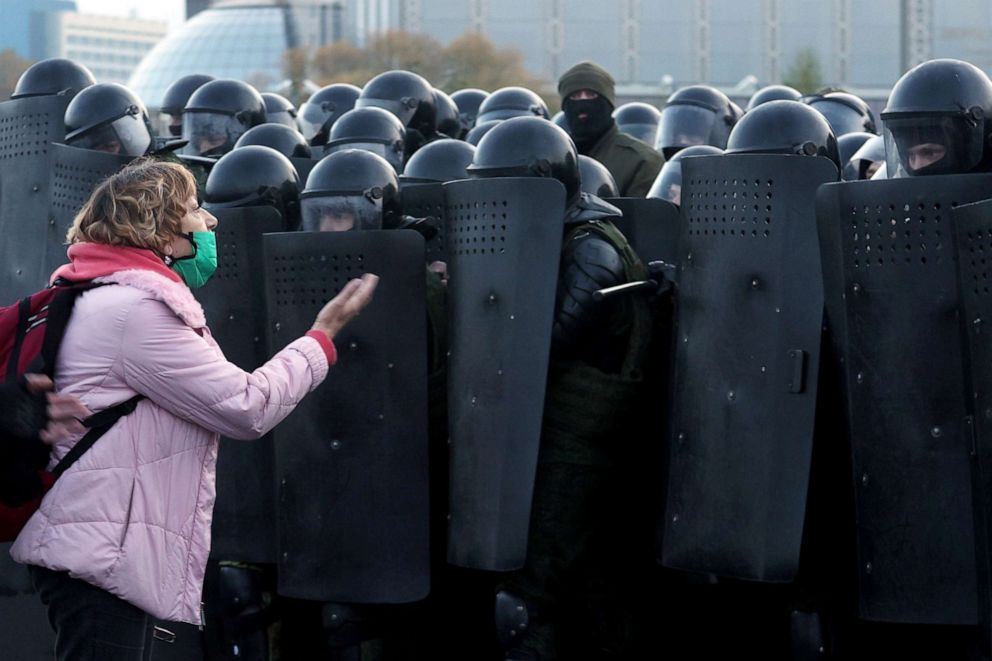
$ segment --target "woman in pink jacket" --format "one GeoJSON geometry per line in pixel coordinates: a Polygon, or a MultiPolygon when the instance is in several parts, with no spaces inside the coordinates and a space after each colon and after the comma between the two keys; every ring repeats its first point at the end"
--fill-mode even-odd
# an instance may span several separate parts
{"type": "MultiPolygon", "coordinates": [[[[80,212],[68,234],[70,263],[58,269],[52,278],[106,283],[79,296],[66,330],[56,366],[56,390],[77,397],[95,413],[142,394],[135,411],[122,418],[59,478],[10,550],[15,560],[28,564],[56,635],[57,659],[141,660],[152,618],[200,624],[202,583],[210,545],[211,518],[215,495],[215,466],[219,435],[245,440],[261,437],[288,415],[303,397],[322,382],[336,357],[332,337],[370,301],[378,279],[372,275],[353,281],[319,313],[311,331],[288,345],[251,374],[226,361],[205,325],[204,314],[189,288],[202,285],[216,267],[215,218],[198,206],[194,179],[183,167],[171,163],[145,162],[131,165],[101,184],[80,212]]],[[[65,455],[82,434],[77,434],[52,446],[52,465],[65,455]]]]}

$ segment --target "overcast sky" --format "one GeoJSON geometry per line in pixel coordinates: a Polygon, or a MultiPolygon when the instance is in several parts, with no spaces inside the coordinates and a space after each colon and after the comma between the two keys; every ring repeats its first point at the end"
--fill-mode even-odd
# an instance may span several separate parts
{"type": "Polygon", "coordinates": [[[90,14],[125,16],[134,15],[141,18],[167,21],[173,28],[181,24],[184,19],[185,9],[185,0],[76,0],[80,12],[90,14]]]}

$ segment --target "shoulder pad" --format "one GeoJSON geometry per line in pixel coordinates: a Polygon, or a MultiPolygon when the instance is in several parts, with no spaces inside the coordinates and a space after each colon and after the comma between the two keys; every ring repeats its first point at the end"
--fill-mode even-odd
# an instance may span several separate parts
{"type": "Polygon", "coordinates": [[[588,193],[580,193],[579,198],[566,210],[565,221],[566,225],[613,217],[623,217],[621,210],[598,197],[588,193]]]}

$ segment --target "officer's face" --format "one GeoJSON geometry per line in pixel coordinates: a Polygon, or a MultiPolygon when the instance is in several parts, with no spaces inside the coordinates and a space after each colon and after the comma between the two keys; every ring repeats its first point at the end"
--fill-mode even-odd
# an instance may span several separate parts
{"type": "Polygon", "coordinates": [[[946,146],[936,143],[924,143],[910,148],[907,153],[907,161],[911,170],[918,171],[942,159],[946,154],[946,146]]]}
{"type": "Polygon", "coordinates": [[[227,139],[226,135],[212,134],[202,135],[197,137],[195,145],[199,154],[205,154],[216,148],[221,147],[226,143],[227,139]]]}
{"type": "Polygon", "coordinates": [[[337,232],[344,231],[349,231],[355,227],[355,217],[353,213],[343,212],[334,213],[336,212],[325,211],[321,216],[319,228],[319,231],[333,231],[337,232]]]}
{"type": "Polygon", "coordinates": [[[112,138],[108,138],[108,139],[92,146],[92,150],[113,154],[122,154],[122,147],[119,140],[112,138]]]}
{"type": "Polygon", "coordinates": [[[885,161],[874,161],[869,164],[866,170],[865,175],[865,179],[871,179],[878,170],[885,161]]]}

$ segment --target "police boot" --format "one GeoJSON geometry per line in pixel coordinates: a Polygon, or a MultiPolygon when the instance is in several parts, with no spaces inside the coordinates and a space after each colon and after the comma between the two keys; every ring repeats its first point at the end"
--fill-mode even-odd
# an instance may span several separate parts
{"type": "Polygon", "coordinates": [[[820,614],[815,612],[807,612],[796,610],[790,614],[791,659],[795,661],[816,661],[827,658],[827,647],[822,618],[820,614]]]}
{"type": "Polygon", "coordinates": [[[507,661],[538,661],[555,658],[554,648],[553,629],[548,624],[543,624],[536,610],[523,599],[505,590],[501,590],[496,594],[495,611],[495,621],[498,639],[505,652],[507,661]]]}
{"type": "Polygon", "coordinates": [[[263,575],[260,569],[242,564],[223,564],[219,566],[217,595],[222,629],[223,659],[244,659],[252,661],[264,661],[268,659],[268,639],[267,630],[271,617],[271,607],[266,604],[263,595],[263,575]]]}

